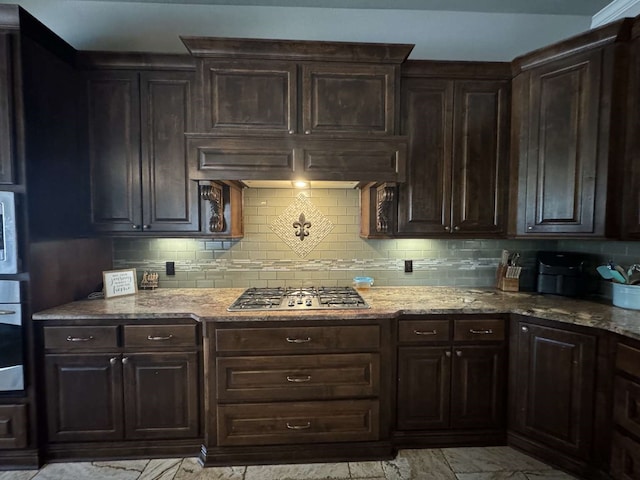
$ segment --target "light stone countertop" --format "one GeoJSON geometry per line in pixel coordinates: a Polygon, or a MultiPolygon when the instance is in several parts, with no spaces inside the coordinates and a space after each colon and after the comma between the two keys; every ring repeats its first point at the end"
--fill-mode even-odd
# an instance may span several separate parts
{"type": "Polygon", "coordinates": [[[493,289],[441,287],[375,287],[359,291],[371,308],[365,309],[266,311],[230,312],[226,310],[245,289],[229,288],[157,289],[153,291],[140,291],[137,295],[107,299],[76,301],[33,314],[34,320],[140,320],[182,318],[192,318],[197,321],[257,321],[261,320],[286,321],[292,318],[314,320],[384,318],[394,318],[399,315],[498,313],[511,313],[602,329],[640,340],[640,310],[628,310],[606,304],[557,296],[515,292],[505,292],[493,289]]]}

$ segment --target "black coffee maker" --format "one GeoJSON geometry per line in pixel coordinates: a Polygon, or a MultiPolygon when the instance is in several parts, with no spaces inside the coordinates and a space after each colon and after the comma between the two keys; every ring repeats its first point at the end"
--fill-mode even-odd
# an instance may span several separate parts
{"type": "Polygon", "coordinates": [[[537,259],[537,292],[542,293],[570,296],[579,296],[585,294],[587,290],[588,279],[585,273],[585,268],[586,256],[581,254],[569,252],[544,252],[538,252],[537,259]]]}

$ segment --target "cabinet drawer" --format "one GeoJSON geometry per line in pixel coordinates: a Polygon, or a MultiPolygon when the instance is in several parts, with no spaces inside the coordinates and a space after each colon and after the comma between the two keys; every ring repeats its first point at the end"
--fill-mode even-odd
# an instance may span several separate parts
{"type": "Polygon", "coordinates": [[[378,354],[363,353],[359,354],[325,355],[303,355],[260,357],[220,357],[216,359],[217,381],[217,400],[222,401],[263,401],[332,399],[369,396],[377,396],[379,392],[379,378],[380,362],[378,354]]]}
{"type": "Polygon", "coordinates": [[[89,349],[105,347],[106,348],[116,348],[118,345],[118,326],[76,326],[62,327],[56,326],[54,327],[44,327],[44,342],[45,348],[52,349],[89,349]]]}
{"type": "Polygon", "coordinates": [[[25,405],[0,405],[0,449],[24,448],[27,446],[27,418],[25,405]]]}
{"type": "Polygon", "coordinates": [[[128,325],[124,326],[124,343],[125,347],[155,347],[160,348],[168,346],[193,346],[197,344],[196,325],[188,325],[128,325]]]}
{"type": "Polygon", "coordinates": [[[218,446],[246,445],[291,444],[325,442],[369,441],[379,439],[379,406],[376,400],[352,400],[345,401],[280,403],[262,404],[218,405],[217,409],[218,423],[218,446]]]}
{"type": "Polygon", "coordinates": [[[640,384],[628,380],[619,376],[615,378],[614,389],[614,422],[640,438],[640,384]]]}
{"type": "Polygon", "coordinates": [[[616,368],[636,377],[640,378],[640,350],[634,348],[624,344],[619,343],[617,347],[616,358],[616,368]]]}
{"type": "Polygon", "coordinates": [[[611,454],[611,475],[616,480],[635,480],[640,478],[640,444],[629,438],[624,436],[617,432],[614,432],[612,441],[611,454]]]}
{"type": "Polygon", "coordinates": [[[502,341],[505,337],[505,324],[503,319],[460,319],[454,321],[454,341],[502,341]]]}
{"type": "Polygon", "coordinates": [[[398,334],[400,343],[424,343],[449,340],[450,322],[447,320],[401,320],[399,323],[399,330],[398,334]]]}
{"type": "Polygon", "coordinates": [[[374,350],[379,348],[380,342],[380,328],[376,325],[367,325],[365,326],[294,327],[223,329],[216,330],[216,348],[218,352],[236,352],[245,351],[253,353],[299,353],[343,351],[354,350],[374,350]]]}

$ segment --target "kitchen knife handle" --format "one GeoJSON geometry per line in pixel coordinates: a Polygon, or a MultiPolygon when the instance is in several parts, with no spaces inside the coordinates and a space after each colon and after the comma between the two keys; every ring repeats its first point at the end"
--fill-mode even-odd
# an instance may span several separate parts
{"type": "Polygon", "coordinates": [[[302,343],[306,343],[311,341],[311,337],[302,338],[298,338],[286,337],[286,341],[289,343],[293,343],[297,344],[302,343]]]}

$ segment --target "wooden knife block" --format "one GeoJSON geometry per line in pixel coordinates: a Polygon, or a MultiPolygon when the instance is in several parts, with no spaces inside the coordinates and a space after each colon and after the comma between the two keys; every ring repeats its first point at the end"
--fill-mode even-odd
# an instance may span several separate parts
{"type": "Polygon", "coordinates": [[[512,291],[516,292],[519,291],[519,278],[507,278],[505,277],[507,269],[507,265],[499,264],[496,273],[496,288],[497,288],[503,291],[512,291]]]}

